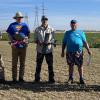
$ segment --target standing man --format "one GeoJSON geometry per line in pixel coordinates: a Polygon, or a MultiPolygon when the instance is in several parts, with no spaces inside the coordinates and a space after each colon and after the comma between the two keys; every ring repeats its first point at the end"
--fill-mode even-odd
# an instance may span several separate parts
{"type": "MultiPolygon", "coordinates": [[[[4,70],[4,63],[2,55],[0,53],[0,83],[4,83],[5,81],[5,76],[4,73],[5,75],[4,70]]],[[[2,38],[2,32],[0,30],[0,41],[2,38]]]]}
{"type": "Polygon", "coordinates": [[[74,65],[77,65],[78,66],[78,70],[80,79],[80,84],[84,84],[83,73],[83,65],[82,67],[83,63],[83,45],[87,50],[88,54],[91,55],[91,52],[86,39],[85,33],[83,31],[77,30],[77,21],[75,20],[71,20],[70,24],[71,28],[71,30],[65,32],[63,40],[62,48],[62,52],[61,56],[64,57],[64,51],[67,46],[66,54],[67,62],[69,66],[69,78],[68,83],[73,83],[73,69],[74,65]]]}
{"type": "Polygon", "coordinates": [[[0,30],[0,39],[2,39],[2,32],[0,30]]]}
{"type": "Polygon", "coordinates": [[[48,71],[49,75],[48,79],[50,83],[54,83],[55,82],[54,78],[53,65],[53,52],[52,54],[53,49],[53,45],[55,40],[54,37],[54,31],[48,24],[48,18],[46,16],[42,16],[41,22],[42,22],[41,26],[40,26],[37,28],[36,29],[34,35],[34,41],[37,45],[37,52],[36,65],[35,80],[35,82],[40,82],[40,76],[41,68],[44,57],[46,58],[46,61],[48,65],[48,71]]]}
{"type": "Polygon", "coordinates": [[[19,75],[19,82],[24,82],[24,73],[25,65],[26,51],[27,47],[28,39],[30,35],[29,33],[30,33],[28,26],[23,22],[22,23],[23,16],[21,12],[17,12],[15,16],[13,17],[16,21],[15,22],[10,24],[7,30],[7,32],[9,36],[10,42],[11,40],[12,54],[12,74],[13,82],[17,82],[17,70],[18,58],[20,62],[19,75]]]}
{"type": "MultiPolygon", "coordinates": [[[[4,64],[1,53],[0,55],[0,69],[2,67],[3,69],[4,66],[4,64]]],[[[2,32],[0,30],[0,41],[2,38],[2,32]]]]}

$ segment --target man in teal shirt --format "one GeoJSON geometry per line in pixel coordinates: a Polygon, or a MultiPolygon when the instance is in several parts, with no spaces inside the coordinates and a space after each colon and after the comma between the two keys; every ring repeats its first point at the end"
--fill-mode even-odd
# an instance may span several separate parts
{"type": "Polygon", "coordinates": [[[76,66],[77,64],[79,73],[80,79],[80,84],[84,84],[83,73],[83,65],[82,67],[83,63],[83,48],[84,46],[87,50],[89,55],[91,55],[91,52],[88,45],[85,34],[83,31],[79,30],[77,30],[77,21],[75,20],[71,20],[70,27],[71,25],[71,30],[65,32],[62,45],[62,52],[61,56],[64,57],[64,51],[66,47],[66,50],[67,48],[66,53],[67,62],[69,66],[69,78],[68,83],[73,83],[73,68],[75,64],[76,66]]]}

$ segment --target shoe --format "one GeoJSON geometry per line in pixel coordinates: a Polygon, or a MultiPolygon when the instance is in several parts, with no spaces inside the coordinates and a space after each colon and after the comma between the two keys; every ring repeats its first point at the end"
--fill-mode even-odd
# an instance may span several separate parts
{"type": "Polygon", "coordinates": [[[35,83],[39,83],[40,81],[40,79],[35,79],[34,81],[35,83]]]}
{"type": "Polygon", "coordinates": [[[85,84],[84,79],[80,79],[80,84],[85,84]]]}
{"type": "Polygon", "coordinates": [[[6,83],[6,81],[4,79],[0,79],[0,83],[6,83]]]}
{"type": "Polygon", "coordinates": [[[19,78],[19,82],[23,83],[24,82],[25,82],[23,79],[19,78]]]}
{"type": "Polygon", "coordinates": [[[18,81],[15,79],[13,79],[12,83],[16,84],[18,81]]]}
{"type": "Polygon", "coordinates": [[[55,83],[55,80],[53,79],[49,79],[48,83],[52,83],[51,84],[55,83]]]}
{"type": "Polygon", "coordinates": [[[71,78],[69,78],[67,83],[69,84],[73,84],[73,79],[71,78]]]}

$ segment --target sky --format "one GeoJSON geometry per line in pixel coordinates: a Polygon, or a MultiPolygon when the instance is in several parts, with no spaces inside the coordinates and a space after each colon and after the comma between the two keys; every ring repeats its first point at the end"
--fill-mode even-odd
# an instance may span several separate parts
{"type": "MultiPolygon", "coordinates": [[[[13,16],[15,16],[15,13],[18,11],[22,12],[24,16],[27,15],[28,15],[29,24],[30,30],[32,30],[34,29],[35,11],[35,6],[38,6],[39,11],[38,9],[39,24],[41,24],[42,8],[42,3],[44,2],[45,9],[45,14],[48,18],[49,20],[49,24],[56,29],[61,29],[65,30],[70,29],[70,20],[75,19],[78,21],[79,28],[83,30],[100,30],[100,0],[0,0],[0,29],[7,29],[10,23],[14,22],[13,16]]],[[[24,21],[26,21],[25,18],[24,21]]]]}

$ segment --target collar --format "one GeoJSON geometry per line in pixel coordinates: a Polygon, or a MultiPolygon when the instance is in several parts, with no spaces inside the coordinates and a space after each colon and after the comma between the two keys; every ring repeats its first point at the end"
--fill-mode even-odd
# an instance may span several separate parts
{"type": "MultiPolygon", "coordinates": [[[[44,28],[41,24],[41,27],[40,25],[41,29],[45,29],[44,28]]],[[[46,29],[50,29],[50,28],[49,24],[46,29]]]]}

